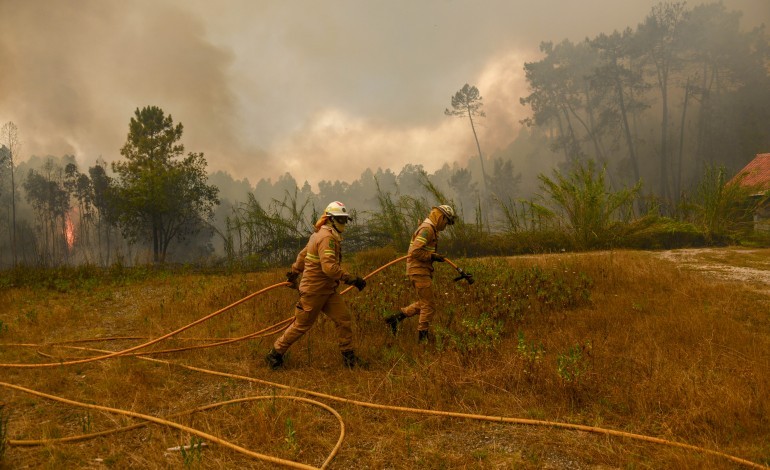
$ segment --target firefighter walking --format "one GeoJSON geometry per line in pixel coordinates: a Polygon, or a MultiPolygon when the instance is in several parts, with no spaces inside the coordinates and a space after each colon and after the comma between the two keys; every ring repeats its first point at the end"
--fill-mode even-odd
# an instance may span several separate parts
{"type": "Polygon", "coordinates": [[[393,334],[397,334],[400,323],[407,318],[419,315],[419,320],[417,325],[418,335],[418,341],[427,341],[431,321],[435,313],[435,303],[432,282],[434,262],[444,262],[444,257],[437,252],[439,232],[443,231],[447,226],[455,224],[455,213],[452,207],[448,205],[441,205],[437,207],[433,207],[427,218],[420,224],[412,236],[406,260],[408,277],[416,293],[417,298],[414,302],[385,318],[385,323],[390,327],[393,334]]]}
{"type": "Polygon", "coordinates": [[[349,218],[345,205],[337,201],[329,204],[315,225],[315,231],[310,237],[306,246],[298,255],[287,276],[287,281],[299,290],[300,297],[296,305],[294,321],[274,343],[265,359],[271,370],[283,367],[284,355],[293,343],[300,339],[314,325],[321,311],[334,322],[344,365],[349,368],[366,366],[366,362],[359,358],[354,351],[351,316],[341,296],[336,290],[341,282],[355,286],[360,292],[366,285],[366,281],[360,277],[352,275],[342,268],[341,235],[349,218]],[[296,285],[301,273],[301,281],[296,285]]]}

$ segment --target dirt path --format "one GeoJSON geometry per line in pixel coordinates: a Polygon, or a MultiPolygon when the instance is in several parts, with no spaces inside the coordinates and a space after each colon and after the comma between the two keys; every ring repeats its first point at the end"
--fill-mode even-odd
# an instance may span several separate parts
{"type": "Polygon", "coordinates": [[[721,280],[745,283],[756,287],[759,291],[770,294],[770,249],[750,249],[733,247],[722,248],[683,249],[655,252],[659,257],[676,263],[685,268],[695,270],[721,280]]]}

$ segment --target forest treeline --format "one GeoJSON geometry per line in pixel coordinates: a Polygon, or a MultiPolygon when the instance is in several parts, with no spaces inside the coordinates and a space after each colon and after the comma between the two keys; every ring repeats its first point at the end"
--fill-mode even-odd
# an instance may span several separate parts
{"type": "Polygon", "coordinates": [[[740,12],[728,11],[721,2],[687,8],[685,3],[664,2],[655,6],[637,26],[579,41],[542,42],[542,59],[523,65],[530,93],[520,101],[532,111],[521,131],[511,129],[511,144],[484,156],[484,137],[476,134],[476,124],[485,117],[480,90],[467,84],[454,96],[446,114],[469,120],[469,139],[475,137],[478,153],[464,166],[449,163],[430,174],[417,161],[400,169],[368,169],[355,181],[320,181],[317,191],[286,173],[276,180],[262,179],[254,185],[222,172],[207,174],[204,154],[184,151],[183,126],[155,105],[136,110],[129,122],[128,139],[114,162],[99,161],[92,167],[80,168],[74,155],[19,158],[22,129],[9,121],[0,132],[0,267],[81,264],[105,265],[156,262],[191,262],[249,268],[290,262],[303,244],[320,212],[330,201],[341,200],[353,210],[353,222],[345,236],[350,250],[389,245],[404,252],[412,230],[434,204],[452,203],[462,218],[442,240],[442,249],[456,255],[506,254],[614,247],[669,247],[756,240],[759,236],[751,231],[751,213],[763,198],[749,198],[750,190],[727,182],[758,153],[770,152],[770,52],[764,27],[743,32],[739,27],[740,12]]]}

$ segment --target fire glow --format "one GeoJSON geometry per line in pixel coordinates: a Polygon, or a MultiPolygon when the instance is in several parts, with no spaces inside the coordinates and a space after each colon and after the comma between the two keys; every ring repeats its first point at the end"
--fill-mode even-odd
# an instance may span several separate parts
{"type": "Polygon", "coordinates": [[[72,250],[75,240],[75,235],[74,226],[69,215],[67,215],[65,221],[65,240],[67,244],[68,250],[72,250]]]}

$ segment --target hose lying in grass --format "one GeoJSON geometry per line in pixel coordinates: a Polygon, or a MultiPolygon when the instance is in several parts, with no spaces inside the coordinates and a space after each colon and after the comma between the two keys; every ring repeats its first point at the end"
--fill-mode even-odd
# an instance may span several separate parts
{"type": "Polygon", "coordinates": [[[81,440],[136,428],[150,422],[178,429],[197,436],[209,442],[221,445],[249,457],[294,468],[305,469],[322,469],[326,468],[340,449],[345,433],[345,427],[341,415],[335,410],[327,405],[317,401],[301,397],[291,396],[254,396],[235,399],[211,404],[175,415],[176,416],[210,409],[231,404],[262,400],[284,399],[308,403],[323,408],[336,417],[340,424],[340,435],[333,449],[320,467],[315,467],[293,461],[258,453],[247,449],[205,432],[161,418],[125,410],[80,402],[75,401],[0,381],[0,386],[69,405],[142,419],[148,422],[132,426],[88,435],[59,439],[14,441],[9,439],[8,444],[14,446],[25,446],[44,445],[59,442],[81,440]]]}
{"type": "MultiPolygon", "coordinates": [[[[351,405],[374,409],[465,419],[511,424],[516,424],[574,430],[625,438],[694,451],[726,459],[751,468],[765,469],[769,467],[738,457],[729,454],[693,445],[660,438],[599,427],[553,421],[473,414],[397,406],[380,404],[350,399],[255,378],[195,367],[164,360],[138,356],[139,359],[178,367],[189,370],[232,379],[241,380],[281,389],[294,393],[299,393],[351,405]]],[[[74,346],[63,346],[72,349],[106,352],[106,351],[74,346]]],[[[13,441],[9,441],[9,445],[20,445],[13,441]]],[[[114,432],[122,431],[122,428],[114,430],[114,432]]]]}
{"type": "MultiPolygon", "coordinates": [[[[162,336],[133,347],[103,355],[75,360],[48,363],[28,364],[6,364],[0,363],[0,368],[30,368],[51,367],[80,364],[123,356],[148,347],[178,334],[215,317],[251,299],[280,286],[290,286],[290,282],[282,282],[267,287],[251,294],[225,307],[162,336]]],[[[293,320],[293,316],[255,333],[238,338],[230,339],[216,343],[185,348],[153,352],[152,354],[176,352],[207,347],[212,347],[250,339],[259,335],[263,332],[275,328],[282,327],[271,332],[277,333],[288,327],[293,320]]],[[[386,264],[366,275],[364,279],[368,278],[388,267],[398,262],[405,260],[405,255],[386,264]]],[[[350,286],[341,293],[342,296],[354,286],[350,286]]],[[[98,339],[90,339],[85,341],[98,341],[98,339]]]]}
{"type": "MultiPolygon", "coordinates": [[[[290,283],[284,282],[268,287],[241,299],[228,306],[170,333],[137,346],[117,352],[101,351],[89,348],[74,348],[102,352],[107,354],[88,358],[42,364],[0,364],[0,367],[48,367],[56,365],[66,365],[79,364],[122,356],[134,356],[167,353],[225,345],[253,338],[277,333],[288,327],[293,320],[293,316],[261,330],[242,337],[229,339],[208,344],[176,349],[140,353],[134,352],[168,338],[216,316],[240,304],[272,289],[290,283]]],[[[252,452],[204,433],[162,419],[127,411],[85,404],[57,397],[10,384],[0,382],[0,386],[5,386],[46,398],[74,405],[138,417],[154,422],[179,428],[208,439],[214,442],[218,442],[239,452],[264,460],[298,468],[316,468],[252,452]]],[[[54,442],[68,442],[87,439],[137,428],[145,423],[117,429],[56,440],[8,440],[10,445],[19,446],[42,445],[54,442]]],[[[325,468],[337,453],[344,436],[344,424],[338,413],[330,407],[312,400],[296,397],[284,397],[317,404],[334,414],[341,423],[341,435],[334,449],[320,468],[325,468]]],[[[112,338],[90,339],[49,343],[49,345],[61,345],[82,342],[91,342],[104,341],[112,338]]],[[[365,279],[406,258],[401,257],[386,264],[365,276],[365,279]]],[[[193,412],[249,399],[240,399],[210,405],[189,412],[193,412]]],[[[7,346],[39,347],[41,345],[25,344],[4,345],[7,346]]],[[[113,339],[136,339],[136,337],[121,337],[113,339]]],[[[261,399],[262,397],[253,397],[250,399],[261,399]]],[[[350,290],[348,287],[342,294],[350,290]]]]}
{"type": "Polygon", "coordinates": [[[140,350],[164,340],[217,316],[255,297],[278,287],[291,285],[287,282],[282,282],[267,287],[251,294],[227,306],[178,329],[152,340],[136,346],[120,351],[113,352],[105,355],[70,361],[50,363],[45,363],[31,364],[27,363],[17,364],[0,364],[0,368],[32,368],[53,367],[80,364],[127,355],[129,353],[140,350]]]}
{"type": "MultiPolygon", "coordinates": [[[[353,405],[376,409],[440,416],[505,423],[552,427],[596,433],[627,438],[695,451],[727,459],[736,463],[755,468],[769,468],[750,461],[716,451],[692,445],[649,436],[590,426],[550,421],[471,414],[386,405],[359,401],[298,388],[254,378],[204,369],[147,357],[141,357],[154,353],[146,352],[134,354],[141,359],[173,365],[190,370],[225,377],[248,381],[353,405]]],[[[108,353],[103,355],[81,360],[39,365],[32,364],[26,366],[41,366],[82,363],[124,355],[158,342],[215,316],[247,300],[278,286],[290,284],[285,282],[268,287],[184,327],[150,342],[122,351],[111,353],[107,351],[84,348],[72,348],[108,353]]],[[[406,257],[402,257],[387,264],[367,275],[367,278],[406,257]]],[[[265,332],[292,319],[287,319],[260,331],[265,332]]],[[[247,338],[243,337],[222,342],[222,344],[238,341],[247,338]]],[[[154,418],[149,421],[159,422],[159,418],[154,418]]],[[[201,345],[208,348],[213,345],[201,345]]],[[[13,446],[15,441],[8,441],[13,446]]],[[[349,291],[351,287],[341,293],[349,291]]],[[[252,337],[256,334],[246,335],[252,337]]],[[[452,264],[460,272],[459,268],[452,264]]]]}
{"type": "MultiPolygon", "coordinates": [[[[127,357],[157,355],[207,348],[229,344],[246,340],[269,336],[273,335],[287,328],[294,319],[290,317],[268,327],[241,337],[224,340],[207,344],[171,349],[152,351],[124,353],[119,357],[127,357]]],[[[67,344],[77,343],[78,341],[67,342],[39,344],[2,344],[6,346],[36,348],[47,346],[68,347],[67,344]]],[[[57,359],[59,364],[70,364],[78,362],[81,358],[68,358],[66,359],[48,354],[37,350],[37,354],[50,359],[57,359]]],[[[96,351],[94,349],[80,348],[82,350],[96,351]]],[[[108,337],[100,341],[106,341],[110,340],[108,337]]],[[[97,358],[105,356],[102,355],[98,356],[92,356],[97,358]]],[[[85,339],[83,342],[90,341],[85,339]]]]}

